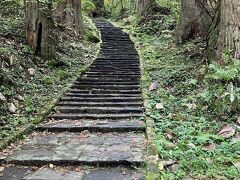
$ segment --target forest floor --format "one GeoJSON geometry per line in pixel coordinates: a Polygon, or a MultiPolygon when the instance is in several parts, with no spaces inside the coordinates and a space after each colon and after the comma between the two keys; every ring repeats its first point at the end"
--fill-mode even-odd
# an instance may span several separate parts
{"type": "Polygon", "coordinates": [[[50,180],[63,179],[70,180],[74,179],[95,180],[101,180],[124,179],[128,180],[139,179],[145,179],[141,170],[144,165],[145,155],[145,124],[143,120],[143,104],[141,90],[140,79],[141,75],[139,65],[139,57],[133,43],[127,33],[123,33],[121,29],[115,27],[109,22],[102,20],[96,20],[96,25],[101,32],[102,43],[98,56],[87,70],[82,74],[76,80],[56,105],[51,113],[41,123],[37,125],[33,132],[23,140],[9,146],[0,153],[0,162],[2,157],[3,164],[0,168],[0,179],[46,179],[50,180]]]}
{"type": "MultiPolygon", "coordinates": [[[[148,110],[146,115],[154,120],[155,124],[156,136],[155,140],[160,158],[159,168],[162,179],[240,179],[240,128],[238,86],[231,82],[233,77],[239,75],[234,74],[236,68],[240,67],[239,62],[228,64],[224,70],[213,63],[209,68],[204,80],[199,74],[205,71],[205,67],[201,65],[204,45],[196,39],[184,44],[176,44],[175,31],[177,20],[178,10],[173,8],[165,14],[155,14],[144,19],[136,16],[131,16],[118,22],[132,37],[141,58],[143,74],[142,83],[145,97],[149,97],[145,101],[145,105],[148,110]]],[[[53,103],[53,99],[58,99],[60,91],[65,89],[73,82],[75,75],[80,73],[93,60],[98,47],[95,43],[81,42],[71,37],[71,33],[59,33],[63,40],[58,46],[58,61],[42,62],[24,42],[24,22],[20,12],[16,13],[21,15],[17,17],[13,15],[20,9],[16,8],[13,12],[4,11],[5,15],[1,13],[0,37],[1,83],[0,90],[2,94],[1,99],[0,117],[0,144],[17,132],[23,129],[25,125],[38,121],[43,112],[47,111],[53,103]]],[[[90,22],[89,27],[96,32],[90,22]]]]}
{"type": "Polygon", "coordinates": [[[123,28],[130,34],[136,46],[141,58],[143,73],[142,83],[144,92],[146,96],[145,105],[148,110],[146,116],[151,117],[155,122],[156,138],[156,142],[160,159],[159,170],[163,179],[239,179],[240,175],[240,123],[239,114],[235,111],[235,107],[229,103],[231,97],[228,84],[220,87],[220,84],[210,80],[220,76],[217,72],[226,71],[221,69],[211,70],[206,76],[206,80],[202,80],[198,73],[205,70],[201,68],[202,54],[204,50],[204,44],[196,40],[183,44],[176,44],[176,38],[175,29],[177,22],[178,10],[173,8],[171,13],[166,15],[160,13],[146,18],[140,18],[136,16],[131,16],[116,23],[123,28]],[[220,90],[226,96],[218,96],[220,90]]]}
{"type": "MultiPolygon", "coordinates": [[[[10,4],[4,6],[5,10],[1,12],[0,19],[0,63],[1,67],[0,76],[0,91],[1,95],[0,106],[0,149],[11,139],[18,135],[24,129],[31,124],[38,123],[43,115],[49,111],[50,109],[62,94],[75,79],[77,75],[83,71],[94,59],[99,49],[99,45],[76,36],[71,29],[58,28],[58,37],[60,41],[57,46],[57,60],[43,61],[32,50],[26,43],[25,39],[24,24],[24,10],[20,8],[17,4],[10,4]]],[[[85,28],[97,36],[98,36],[98,33],[90,19],[85,17],[85,28]]]]}

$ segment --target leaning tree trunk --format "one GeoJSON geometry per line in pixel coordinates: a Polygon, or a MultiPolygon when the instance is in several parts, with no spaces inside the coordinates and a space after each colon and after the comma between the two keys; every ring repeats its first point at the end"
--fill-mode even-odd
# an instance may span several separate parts
{"type": "Polygon", "coordinates": [[[232,54],[234,58],[240,59],[240,1],[238,0],[221,0],[220,8],[219,9],[220,13],[219,32],[217,44],[217,59],[221,64],[221,60],[222,52],[226,49],[232,51],[232,54]]]}
{"type": "Polygon", "coordinates": [[[136,9],[137,13],[142,14],[140,15],[144,15],[145,12],[149,11],[150,8],[154,6],[155,1],[153,0],[137,0],[136,3],[136,9]]]}
{"type": "Polygon", "coordinates": [[[207,29],[209,25],[209,23],[207,26],[208,20],[211,17],[204,10],[208,7],[207,2],[207,0],[181,0],[181,13],[180,22],[178,26],[178,37],[181,42],[186,41],[191,38],[201,37],[205,37],[207,33],[207,29]]]}
{"type": "Polygon", "coordinates": [[[26,9],[26,37],[27,41],[32,48],[34,49],[37,54],[40,54],[43,59],[50,59],[55,58],[56,49],[55,45],[56,45],[54,33],[54,22],[52,12],[52,5],[50,0],[48,3],[43,3],[38,0],[28,0],[26,4],[27,8],[26,9]]]}
{"type": "Polygon", "coordinates": [[[73,29],[76,34],[80,34],[83,33],[84,30],[83,25],[82,8],[82,4],[81,0],[62,0],[58,5],[57,10],[56,8],[57,17],[59,18],[57,18],[59,22],[57,23],[61,24],[66,27],[73,29]]]}

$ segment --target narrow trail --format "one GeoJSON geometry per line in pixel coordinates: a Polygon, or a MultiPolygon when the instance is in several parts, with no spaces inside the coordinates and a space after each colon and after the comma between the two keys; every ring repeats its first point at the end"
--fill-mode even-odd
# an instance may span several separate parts
{"type": "Polygon", "coordinates": [[[57,179],[72,180],[76,179],[99,180],[143,179],[145,178],[132,167],[140,167],[144,164],[145,134],[145,123],[139,119],[143,113],[140,79],[139,57],[129,36],[118,28],[103,20],[96,20],[96,26],[101,30],[102,42],[101,50],[98,57],[89,68],[73,85],[57,105],[54,112],[41,124],[36,128],[35,132],[16,147],[12,154],[7,157],[5,161],[16,166],[6,168],[4,174],[0,179],[11,179],[15,174],[17,179],[34,180],[32,179],[45,180],[57,179]],[[53,168],[48,168],[49,164],[59,165],[64,171],[64,173],[53,168]],[[36,166],[39,168],[32,168],[36,166]]]}

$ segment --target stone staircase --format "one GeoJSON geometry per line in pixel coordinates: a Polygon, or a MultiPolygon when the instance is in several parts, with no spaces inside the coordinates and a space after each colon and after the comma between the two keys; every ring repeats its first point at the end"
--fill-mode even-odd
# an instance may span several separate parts
{"type": "Polygon", "coordinates": [[[134,168],[144,166],[145,132],[145,124],[141,118],[143,115],[143,110],[140,81],[140,71],[138,54],[129,36],[120,29],[103,20],[96,20],[96,26],[101,30],[102,42],[101,50],[97,59],[93,62],[88,71],[83,74],[77,80],[57,105],[54,110],[45,121],[36,128],[35,132],[18,145],[11,155],[5,159],[6,163],[15,165],[6,169],[4,174],[1,178],[10,179],[14,176],[16,179],[35,180],[44,180],[63,179],[67,180],[78,179],[96,180],[145,179],[144,176],[134,168]],[[57,168],[49,168],[48,166],[53,164],[57,168]],[[82,171],[77,171],[75,167],[81,167],[82,171]],[[56,169],[63,169],[64,173],[56,169]],[[36,166],[39,168],[32,168],[36,166]]]}

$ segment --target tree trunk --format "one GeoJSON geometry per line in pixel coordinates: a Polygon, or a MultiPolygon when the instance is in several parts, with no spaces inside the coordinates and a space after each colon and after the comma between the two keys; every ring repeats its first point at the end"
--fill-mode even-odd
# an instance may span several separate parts
{"type": "Polygon", "coordinates": [[[178,35],[179,39],[181,42],[186,41],[191,38],[201,37],[205,37],[207,33],[207,31],[208,25],[206,25],[210,16],[203,9],[208,7],[207,2],[207,0],[181,0],[181,13],[180,22],[178,28],[178,35]]]}
{"type": "Polygon", "coordinates": [[[57,17],[59,24],[61,24],[64,26],[66,26],[74,30],[76,34],[80,34],[83,33],[84,30],[83,25],[82,8],[82,4],[81,0],[62,0],[58,5],[57,9],[56,10],[57,17]]]}
{"type": "Polygon", "coordinates": [[[92,0],[96,8],[94,12],[92,14],[93,17],[97,17],[105,15],[106,10],[105,9],[104,0],[92,0]]]}
{"type": "Polygon", "coordinates": [[[219,32],[217,44],[217,59],[221,64],[221,59],[222,53],[225,49],[227,50],[231,50],[232,54],[234,58],[240,59],[240,1],[238,0],[221,0],[221,6],[219,9],[221,15],[220,17],[219,32]]]}
{"type": "Polygon", "coordinates": [[[136,10],[139,14],[144,15],[144,13],[148,11],[152,6],[153,8],[153,6],[155,2],[154,0],[137,0],[136,3],[136,10]]]}
{"type": "Polygon", "coordinates": [[[26,37],[27,41],[32,48],[34,49],[37,54],[40,54],[43,59],[50,59],[55,58],[56,49],[55,45],[56,45],[54,34],[54,22],[52,12],[52,4],[50,3],[42,3],[38,0],[28,0],[27,4],[26,2],[27,7],[26,14],[26,37]]]}

